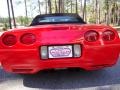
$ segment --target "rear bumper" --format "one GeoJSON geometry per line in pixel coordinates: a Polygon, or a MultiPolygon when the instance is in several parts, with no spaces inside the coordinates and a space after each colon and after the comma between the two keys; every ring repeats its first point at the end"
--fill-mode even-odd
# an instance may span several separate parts
{"type": "Polygon", "coordinates": [[[25,64],[18,64],[9,66],[8,64],[8,66],[4,65],[3,68],[4,66],[5,71],[14,73],[29,74],[33,74],[38,72],[42,70],[49,69],[55,69],[60,68],[58,69],[62,68],[60,69],[65,68],[81,68],[87,70],[95,70],[107,67],[110,67],[114,65],[115,63],[116,65],[116,60],[114,63],[110,63],[97,65],[98,64],[94,65],[96,64],[86,63],[83,64],[79,62],[64,63],[51,64],[53,65],[51,66],[52,65],[47,65],[47,64],[43,66],[41,65],[27,64],[23,65],[25,64]],[[78,64],[79,63],[81,64],[78,64]]]}
{"type": "Polygon", "coordinates": [[[107,45],[103,46],[87,46],[82,48],[82,56],[79,58],[72,58],[60,59],[56,59],[42,60],[40,59],[39,50],[37,49],[33,49],[15,50],[8,50],[6,54],[6,51],[1,51],[3,56],[1,57],[4,57],[2,61],[2,65],[5,70],[9,72],[20,73],[32,73],[30,74],[35,73],[41,70],[48,69],[58,68],[62,68],[77,67],[82,68],[88,70],[94,70],[102,68],[107,67],[113,66],[117,61],[119,56],[120,48],[119,50],[119,45],[107,45]]]}

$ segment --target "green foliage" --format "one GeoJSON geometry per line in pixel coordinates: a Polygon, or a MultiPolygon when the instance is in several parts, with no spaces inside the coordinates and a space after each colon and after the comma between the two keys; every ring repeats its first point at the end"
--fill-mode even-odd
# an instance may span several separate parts
{"type": "Polygon", "coordinates": [[[89,23],[96,23],[96,22],[95,18],[90,17],[89,19],[89,23]]]}
{"type": "Polygon", "coordinates": [[[7,18],[0,18],[0,23],[8,23],[9,19],[7,18]]]}
{"type": "Polygon", "coordinates": [[[8,24],[9,20],[8,18],[0,18],[0,27],[3,27],[4,29],[5,30],[9,28],[9,24],[8,26],[9,22],[8,24]]]}
{"type": "Polygon", "coordinates": [[[31,20],[27,17],[23,16],[20,16],[16,18],[17,22],[22,26],[27,25],[29,24],[29,20],[31,20]]]}

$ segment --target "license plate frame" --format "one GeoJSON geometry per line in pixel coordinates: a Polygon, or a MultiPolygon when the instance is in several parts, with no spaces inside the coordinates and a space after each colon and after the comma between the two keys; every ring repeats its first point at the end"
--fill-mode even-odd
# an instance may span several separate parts
{"type": "Polygon", "coordinates": [[[72,58],[73,56],[73,45],[57,45],[55,46],[48,46],[48,57],[49,59],[53,59],[66,58],[72,58]]]}

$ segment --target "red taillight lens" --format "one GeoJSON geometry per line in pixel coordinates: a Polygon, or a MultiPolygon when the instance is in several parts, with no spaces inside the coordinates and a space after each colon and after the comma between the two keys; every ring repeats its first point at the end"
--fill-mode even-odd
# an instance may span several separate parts
{"type": "Polygon", "coordinates": [[[36,36],[34,34],[30,33],[25,33],[27,34],[22,35],[20,41],[22,42],[20,43],[27,44],[33,44],[36,40],[36,36]]]}
{"type": "Polygon", "coordinates": [[[110,30],[106,30],[108,31],[103,32],[102,39],[105,41],[109,41],[114,40],[115,36],[115,33],[112,31],[110,30]]]}
{"type": "Polygon", "coordinates": [[[2,41],[5,45],[10,46],[15,45],[17,41],[16,36],[15,36],[11,34],[7,35],[5,35],[2,39],[2,41]]]}
{"type": "Polygon", "coordinates": [[[90,30],[92,31],[87,31],[84,36],[86,41],[93,42],[98,40],[99,39],[99,35],[96,31],[90,30]]]}

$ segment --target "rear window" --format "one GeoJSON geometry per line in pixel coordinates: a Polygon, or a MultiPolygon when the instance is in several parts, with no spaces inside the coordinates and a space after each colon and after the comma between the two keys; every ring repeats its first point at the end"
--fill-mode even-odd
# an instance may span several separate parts
{"type": "Polygon", "coordinates": [[[30,26],[38,25],[49,24],[63,24],[66,23],[64,24],[68,23],[72,24],[73,23],[85,24],[84,20],[78,15],[76,14],[50,14],[46,15],[39,15],[34,18],[30,26]]]}
{"type": "Polygon", "coordinates": [[[50,16],[52,17],[47,17],[39,18],[38,22],[41,23],[55,22],[76,22],[80,21],[76,18],[71,16],[50,16]]]}

